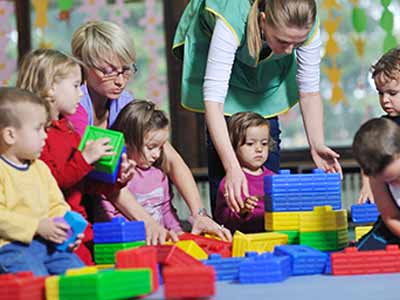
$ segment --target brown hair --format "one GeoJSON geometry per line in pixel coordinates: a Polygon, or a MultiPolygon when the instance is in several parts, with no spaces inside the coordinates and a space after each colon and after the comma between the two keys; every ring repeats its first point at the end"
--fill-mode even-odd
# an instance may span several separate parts
{"type": "MultiPolygon", "coordinates": [[[[136,100],[126,105],[121,111],[111,129],[123,132],[128,152],[132,151],[140,155],[144,156],[142,151],[144,144],[144,138],[146,134],[152,130],[163,129],[169,125],[169,121],[165,114],[162,110],[156,108],[155,104],[152,102],[144,100],[136,100]]],[[[164,152],[162,152],[158,160],[156,161],[155,166],[161,168],[166,172],[165,157],[164,152]]]]}
{"type": "MultiPolygon", "coordinates": [[[[253,127],[266,126],[270,130],[269,121],[259,114],[252,112],[240,112],[231,116],[228,121],[228,129],[231,142],[233,147],[235,151],[246,142],[246,134],[248,128],[253,127]]],[[[275,142],[269,134],[268,146],[271,151],[275,146],[275,142]]]]}
{"type": "Polygon", "coordinates": [[[391,80],[398,80],[400,73],[400,48],[393,48],[384,54],[375,64],[371,66],[372,78],[384,84],[391,80]]]}
{"type": "Polygon", "coordinates": [[[353,153],[356,160],[359,164],[361,168],[367,176],[374,176],[379,174],[392,162],[398,157],[400,156],[400,127],[393,121],[386,118],[374,118],[363,124],[358,130],[355,135],[352,147],[353,153]]]}
{"type": "Polygon", "coordinates": [[[255,58],[259,53],[262,47],[261,32],[259,22],[259,11],[264,12],[266,16],[266,24],[275,29],[294,27],[302,29],[308,29],[310,30],[315,22],[317,11],[315,0],[254,0],[248,17],[247,34],[247,41],[250,55],[255,58]]]}
{"type": "Polygon", "coordinates": [[[18,114],[17,107],[18,104],[22,104],[29,103],[39,105],[45,108],[48,116],[49,114],[49,106],[48,102],[34,94],[28,91],[22,89],[11,87],[0,87],[0,129],[4,129],[5,127],[12,126],[20,128],[23,122],[18,114]]]}

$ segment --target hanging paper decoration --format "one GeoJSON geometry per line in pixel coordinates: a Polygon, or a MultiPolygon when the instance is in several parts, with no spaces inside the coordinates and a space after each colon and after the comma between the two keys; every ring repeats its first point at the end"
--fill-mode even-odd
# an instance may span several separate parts
{"type": "Polygon", "coordinates": [[[13,2],[1,1],[0,4],[0,86],[7,86],[12,75],[16,69],[16,60],[8,56],[6,50],[9,42],[11,33],[15,30],[11,26],[12,23],[10,22],[9,18],[14,12],[14,7],[13,2]]]}
{"type": "Polygon", "coordinates": [[[39,29],[40,33],[39,32],[40,38],[39,47],[48,48],[49,48],[50,44],[44,40],[44,31],[45,29],[48,25],[48,19],[47,17],[49,0],[32,0],[32,5],[35,10],[36,14],[35,26],[39,29]]]}
{"type": "Polygon", "coordinates": [[[59,14],[58,18],[63,21],[69,21],[70,17],[70,13],[73,5],[74,0],[57,0],[58,6],[60,11],[59,14]]]}
{"type": "Polygon", "coordinates": [[[127,20],[130,16],[130,12],[129,10],[125,8],[124,1],[125,0],[116,0],[114,4],[111,8],[109,17],[111,21],[112,21],[122,26],[123,26],[125,20],[127,20]]]}
{"type": "Polygon", "coordinates": [[[147,80],[147,97],[153,101],[157,103],[161,103],[166,97],[166,80],[165,76],[161,77],[158,73],[158,67],[160,64],[159,55],[158,51],[162,45],[160,45],[160,41],[164,41],[164,38],[157,33],[157,27],[161,24],[163,20],[161,15],[157,14],[155,6],[155,0],[146,0],[145,5],[146,9],[145,16],[139,21],[139,25],[143,27],[145,31],[144,38],[144,46],[149,54],[149,74],[147,80]]]}
{"type": "Polygon", "coordinates": [[[338,30],[342,17],[333,17],[333,10],[340,10],[341,6],[337,2],[337,0],[323,0],[321,6],[327,9],[328,13],[327,19],[323,23],[323,27],[328,34],[328,38],[325,50],[325,54],[331,62],[331,67],[326,67],[321,70],[326,74],[332,85],[332,90],[331,103],[335,105],[343,101],[345,104],[346,102],[343,91],[340,85],[341,77],[341,71],[337,65],[336,58],[338,54],[341,50],[334,37],[335,32],[338,30]]]}
{"type": "Polygon", "coordinates": [[[357,53],[361,58],[364,56],[365,44],[365,38],[363,34],[366,30],[367,29],[368,19],[366,13],[364,9],[358,6],[359,5],[358,0],[352,0],[353,5],[352,16],[352,24],[354,29],[356,33],[356,37],[353,38],[353,42],[355,46],[357,53]]]}
{"type": "Polygon", "coordinates": [[[389,5],[391,4],[391,0],[381,0],[381,3],[384,8],[382,15],[380,19],[380,25],[386,33],[386,35],[384,39],[383,50],[385,52],[397,46],[397,42],[395,37],[393,34],[394,17],[393,13],[389,10],[389,5]]]}
{"type": "Polygon", "coordinates": [[[77,11],[83,13],[88,16],[82,21],[85,22],[95,20],[99,20],[101,19],[100,12],[102,7],[106,7],[108,1],[104,0],[83,0],[81,5],[77,11]]]}

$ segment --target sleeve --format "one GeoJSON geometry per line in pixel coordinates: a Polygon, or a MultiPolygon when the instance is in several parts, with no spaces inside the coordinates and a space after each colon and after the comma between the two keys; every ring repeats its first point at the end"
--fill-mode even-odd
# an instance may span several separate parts
{"type": "Polygon", "coordinates": [[[32,240],[38,227],[39,219],[25,215],[20,214],[12,211],[12,209],[8,207],[7,202],[5,195],[5,190],[3,176],[5,175],[0,173],[0,238],[3,239],[13,241],[18,241],[24,243],[30,243],[32,240]]]}
{"type": "Polygon", "coordinates": [[[77,148],[71,147],[71,153],[68,160],[62,160],[57,157],[57,146],[53,147],[55,142],[48,138],[45,146],[41,154],[40,159],[46,163],[61,189],[67,189],[73,186],[83,179],[93,168],[90,164],[87,163],[82,154],[77,148]]]}
{"type": "Polygon", "coordinates": [[[314,36],[309,43],[301,47],[296,50],[297,58],[297,71],[296,78],[300,93],[301,92],[319,92],[320,76],[320,64],[321,60],[320,53],[321,44],[320,35],[320,31],[321,30],[317,29],[314,36]]]}
{"type": "Polygon", "coordinates": [[[88,115],[84,107],[80,104],[79,105],[77,111],[72,115],[66,116],[66,117],[73,126],[76,132],[82,137],[86,128],[89,124],[89,120],[88,115]]]}
{"type": "Polygon", "coordinates": [[[235,57],[236,51],[239,45],[232,31],[225,25],[223,21],[218,18],[216,22],[209,49],[203,87],[204,99],[207,101],[211,101],[220,103],[224,103],[228,90],[230,77],[235,57]]]}
{"type": "Polygon", "coordinates": [[[162,207],[161,207],[163,219],[166,228],[178,233],[179,232],[183,232],[183,230],[178,219],[176,212],[172,206],[171,202],[172,200],[170,196],[170,194],[168,180],[167,176],[166,175],[162,183],[164,193],[164,197],[162,207]]]}

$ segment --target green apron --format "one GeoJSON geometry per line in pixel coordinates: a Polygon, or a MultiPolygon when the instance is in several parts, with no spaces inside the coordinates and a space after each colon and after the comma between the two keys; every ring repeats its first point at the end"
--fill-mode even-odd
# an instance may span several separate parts
{"type": "MultiPolygon", "coordinates": [[[[248,50],[246,34],[247,18],[251,8],[251,0],[191,0],[185,10],[180,20],[174,37],[173,50],[174,55],[183,61],[181,105],[190,111],[204,112],[203,85],[210,41],[217,17],[221,19],[233,33],[239,44],[232,69],[227,96],[224,105],[224,112],[226,116],[242,111],[251,111],[256,112],[266,117],[272,117],[285,112],[298,102],[299,97],[296,79],[296,56],[295,51],[289,55],[277,55],[273,53],[263,60],[251,57],[248,50]]],[[[308,37],[307,42],[311,40],[318,29],[318,22],[315,23],[308,37]]]]}

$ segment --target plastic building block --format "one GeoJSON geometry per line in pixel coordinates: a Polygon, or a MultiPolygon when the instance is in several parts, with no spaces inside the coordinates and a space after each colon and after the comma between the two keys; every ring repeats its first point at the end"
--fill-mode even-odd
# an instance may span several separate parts
{"type": "Polygon", "coordinates": [[[201,298],[210,297],[215,294],[215,272],[213,268],[208,266],[200,265],[199,266],[181,267],[166,267],[163,269],[164,293],[165,298],[201,298]]]}
{"type": "Polygon", "coordinates": [[[54,220],[58,222],[63,222],[67,223],[70,227],[66,241],[64,243],[56,245],[56,249],[61,251],[65,251],[68,249],[68,245],[75,242],[75,241],[78,235],[84,232],[86,228],[88,223],[81,214],[78,213],[73,211],[67,211],[64,216],[63,218],[55,218],[54,220]]]}
{"type": "Polygon", "coordinates": [[[300,238],[299,231],[290,231],[278,230],[280,231],[276,231],[276,232],[284,234],[287,234],[288,238],[288,243],[289,245],[294,244],[299,244],[300,240],[300,238]]]}
{"type": "MultiPolygon", "coordinates": [[[[109,144],[113,146],[113,152],[115,152],[115,155],[109,156],[104,156],[99,160],[95,164],[95,171],[108,174],[114,174],[119,165],[119,163],[123,150],[125,141],[124,140],[124,135],[120,132],[112,130],[99,128],[99,127],[89,125],[86,129],[80,143],[78,148],[81,152],[89,140],[95,140],[106,137],[110,139],[109,144]]],[[[95,178],[100,180],[102,178],[95,178]]]]}
{"type": "Polygon", "coordinates": [[[371,274],[380,273],[391,273],[400,272],[400,251],[398,245],[388,245],[385,250],[363,251],[358,251],[357,248],[353,247],[346,248],[343,252],[331,254],[332,274],[337,275],[371,274]]]}
{"type": "Polygon", "coordinates": [[[356,241],[357,241],[367,233],[374,227],[372,226],[357,226],[354,228],[355,232],[355,237],[356,241]]]}
{"type": "Polygon", "coordinates": [[[97,223],[93,224],[94,240],[94,244],[101,243],[103,244],[108,243],[121,243],[141,241],[146,241],[146,236],[145,225],[143,221],[127,221],[122,217],[116,217],[110,222],[97,223]]]}
{"type": "Polygon", "coordinates": [[[154,292],[158,289],[159,285],[158,274],[159,270],[157,262],[157,252],[156,248],[149,246],[146,246],[138,248],[118,251],[116,254],[116,269],[143,268],[147,268],[151,269],[152,273],[152,292],[154,292]]]}
{"type": "Polygon", "coordinates": [[[317,206],[310,212],[303,212],[299,213],[299,228],[300,232],[308,232],[331,231],[340,230],[344,229],[348,230],[347,214],[347,210],[339,210],[333,211],[331,206],[317,206]]]}
{"type": "Polygon", "coordinates": [[[232,243],[223,241],[217,238],[209,237],[198,235],[187,233],[185,233],[179,236],[180,241],[185,240],[192,240],[196,242],[208,255],[216,253],[217,254],[219,254],[223,257],[231,257],[232,255],[232,243]]]}
{"type": "Polygon", "coordinates": [[[118,270],[100,271],[95,274],[91,274],[68,276],[60,276],[59,283],[59,292],[60,300],[101,300],[124,299],[145,295],[151,293],[151,269],[131,269],[129,270],[118,270]]]}
{"type": "Polygon", "coordinates": [[[96,266],[97,270],[103,270],[112,269],[114,268],[114,264],[97,264],[96,266]]]}
{"type": "Polygon", "coordinates": [[[174,244],[185,252],[198,260],[207,259],[208,255],[207,254],[195,241],[189,240],[183,240],[178,242],[174,244]]]}
{"type": "Polygon", "coordinates": [[[327,260],[328,255],[327,254],[307,246],[301,245],[284,245],[275,247],[274,255],[279,256],[289,256],[291,259],[291,275],[301,275],[320,274],[324,272],[327,260]]]}
{"type": "Polygon", "coordinates": [[[95,266],[87,266],[85,267],[72,269],[68,269],[65,274],[66,275],[77,275],[90,274],[94,274],[98,272],[98,268],[95,266]]]}
{"type": "Polygon", "coordinates": [[[59,300],[59,276],[50,276],[45,279],[45,288],[46,300],[59,300]]]}
{"type": "Polygon", "coordinates": [[[287,244],[288,240],[288,236],[285,234],[273,232],[264,233],[244,234],[240,231],[236,231],[233,237],[233,246],[232,257],[240,257],[244,256],[246,252],[255,251],[260,253],[268,251],[273,251],[274,247],[277,245],[287,244]]]}
{"type": "Polygon", "coordinates": [[[114,264],[115,260],[115,256],[116,252],[120,250],[136,248],[145,245],[145,241],[139,241],[137,242],[124,243],[104,244],[95,244],[94,247],[94,259],[96,264],[114,264]]]}
{"type": "Polygon", "coordinates": [[[120,165],[122,158],[122,154],[126,153],[126,148],[124,147],[122,151],[121,155],[118,160],[116,167],[112,173],[109,173],[98,171],[95,169],[88,174],[88,178],[89,177],[92,179],[108,183],[115,183],[117,180],[119,175],[120,165]]]}
{"type": "Polygon", "coordinates": [[[235,281],[239,279],[239,264],[245,259],[241,257],[222,258],[220,254],[210,254],[208,260],[202,260],[205,265],[211,266],[215,269],[216,273],[217,279],[222,281],[226,280],[231,281],[235,281]]]}
{"type": "Polygon", "coordinates": [[[185,267],[189,266],[204,265],[198,260],[197,260],[176,246],[174,245],[158,245],[154,247],[157,249],[157,262],[163,266],[185,267]]]}
{"type": "Polygon", "coordinates": [[[299,212],[265,212],[264,222],[266,231],[284,231],[299,230],[299,212]]]}
{"type": "Polygon", "coordinates": [[[248,284],[251,283],[266,283],[279,282],[284,280],[290,276],[291,269],[291,265],[289,256],[274,256],[270,253],[263,253],[259,255],[250,252],[246,254],[247,259],[246,259],[239,264],[239,282],[248,284]]]}
{"type": "Polygon", "coordinates": [[[355,204],[351,206],[351,215],[353,223],[358,223],[356,224],[365,223],[372,223],[376,221],[379,215],[379,212],[375,204],[370,203],[372,204],[364,203],[366,204],[355,204]]]}
{"type": "Polygon", "coordinates": [[[265,201],[265,207],[266,211],[305,211],[312,210],[314,206],[330,205],[335,209],[341,209],[341,182],[339,173],[325,173],[320,169],[314,169],[312,174],[290,174],[290,170],[282,169],[277,175],[267,176],[264,179],[265,201]]]}
{"type": "Polygon", "coordinates": [[[34,277],[31,272],[19,272],[21,273],[9,274],[4,274],[0,275],[0,300],[24,300],[28,299],[37,300],[45,300],[45,292],[44,288],[45,282],[45,277],[34,277]]]}
{"type": "Polygon", "coordinates": [[[300,245],[307,245],[313,248],[323,251],[331,251],[340,250],[348,246],[349,242],[348,229],[343,229],[335,231],[313,232],[300,232],[300,245]]]}

